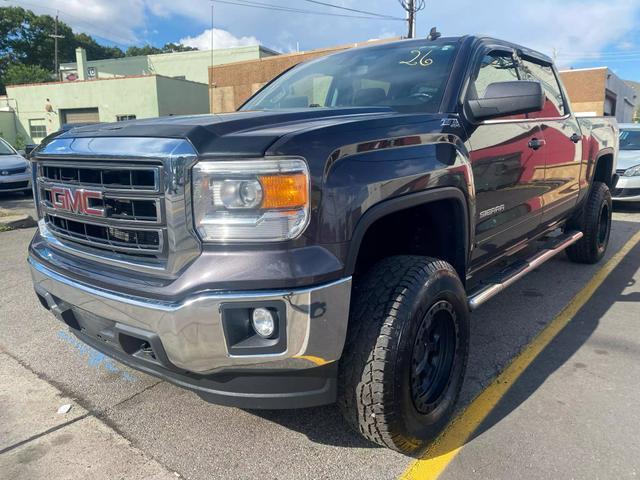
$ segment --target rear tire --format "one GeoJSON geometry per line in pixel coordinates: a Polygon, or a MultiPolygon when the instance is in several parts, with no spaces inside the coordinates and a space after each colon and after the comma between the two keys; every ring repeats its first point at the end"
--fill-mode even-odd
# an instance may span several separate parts
{"type": "Polygon", "coordinates": [[[461,388],[467,361],[469,340],[469,312],[464,288],[453,267],[444,261],[426,257],[412,256],[395,256],[380,261],[355,285],[354,289],[348,336],[340,366],[339,391],[338,403],[347,421],[366,438],[380,445],[408,454],[415,453],[436,437],[446,425],[450,417],[461,388]]]}
{"type": "Polygon", "coordinates": [[[601,260],[605,253],[608,245],[610,235],[612,211],[612,201],[610,192],[606,184],[599,182],[594,182],[584,205],[580,211],[568,222],[567,229],[583,231],[584,237],[566,249],[567,256],[572,261],[578,263],[594,264],[601,260]]]}

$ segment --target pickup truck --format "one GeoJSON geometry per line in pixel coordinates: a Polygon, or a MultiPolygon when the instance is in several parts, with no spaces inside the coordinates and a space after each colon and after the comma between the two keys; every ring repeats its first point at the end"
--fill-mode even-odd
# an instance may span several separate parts
{"type": "Polygon", "coordinates": [[[233,114],[173,117],[87,126],[62,133],[38,148],[32,156],[39,227],[30,245],[28,258],[38,299],[82,341],[125,364],[191,390],[208,401],[250,409],[303,408],[337,402],[349,424],[373,442],[410,454],[424,447],[447,423],[461,388],[469,352],[470,312],[563,249],[574,262],[595,263],[603,257],[609,240],[618,140],[616,121],[602,118],[576,119],[552,61],[536,51],[492,38],[468,36],[407,40],[354,49],[298,65],[266,85],[233,114]]]}

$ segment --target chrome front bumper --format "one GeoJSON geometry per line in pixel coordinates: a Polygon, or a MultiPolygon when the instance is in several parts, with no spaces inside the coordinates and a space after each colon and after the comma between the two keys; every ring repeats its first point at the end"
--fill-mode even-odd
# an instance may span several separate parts
{"type": "Polygon", "coordinates": [[[31,255],[29,261],[35,289],[41,300],[58,318],[64,319],[64,312],[71,312],[82,317],[119,326],[152,334],[158,338],[170,364],[182,370],[199,374],[217,373],[229,369],[308,369],[330,363],[340,359],[345,341],[351,289],[351,278],[345,278],[328,284],[302,289],[279,291],[204,293],[176,302],[157,301],[147,298],[106,290],[82,283],[54,271],[31,255]],[[254,355],[230,355],[222,323],[222,308],[234,303],[245,304],[263,301],[281,301],[286,307],[286,350],[281,353],[254,355]]]}

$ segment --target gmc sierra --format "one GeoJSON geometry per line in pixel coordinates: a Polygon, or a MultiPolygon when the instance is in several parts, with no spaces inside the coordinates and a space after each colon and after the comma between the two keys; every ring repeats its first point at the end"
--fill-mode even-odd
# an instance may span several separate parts
{"type": "Polygon", "coordinates": [[[38,300],[85,343],[128,365],[192,390],[208,401],[248,408],[301,408],[337,402],[348,422],[371,441],[409,454],[421,448],[445,426],[461,388],[468,355],[470,312],[563,249],[573,262],[594,263],[602,258],[608,245],[618,142],[616,122],[602,118],[576,119],[551,59],[535,51],[492,38],[466,37],[408,40],[353,49],[297,66],[270,82],[233,114],[161,118],[81,127],[61,134],[38,147],[31,160],[40,227],[30,245],[29,261],[38,300]]]}

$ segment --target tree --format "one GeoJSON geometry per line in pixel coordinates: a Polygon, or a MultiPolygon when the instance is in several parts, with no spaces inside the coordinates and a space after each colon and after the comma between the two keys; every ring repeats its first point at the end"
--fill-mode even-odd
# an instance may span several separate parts
{"type": "Polygon", "coordinates": [[[17,63],[9,66],[4,75],[4,81],[5,85],[12,85],[32,83],[41,83],[53,81],[53,73],[37,65],[26,65],[17,63]]]}
{"type": "Polygon", "coordinates": [[[168,43],[164,45],[163,49],[163,53],[183,52],[188,51],[197,51],[198,49],[194,47],[184,45],[182,44],[168,43]]]}
{"type": "MultiPolygon", "coordinates": [[[[16,65],[39,67],[46,71],[54,71],[54,40],[49,36],[55,32],[55,19],[48,15],[37,15],[30,11],[20,7],[0,7],[0,94],[4,93],[4,85],[12,83],[15,79],[32,78],[36,81],[43,76],[42,71],[34,68],[26,69],[15,69],[11,81],[6,76],[10,67],[16,65]]],[[[75,48],[80,47],[87,49],[89,58],[98,59],[120,57],[124,56],[124,52],[116,47],[106,47],[99,44],[90,36],[83,33],[75,34],[70,27],[60,20],[58,24],[58,34],[63,36],[58,43],[59,63],[75,61],[75,48]]]]}
{"type": "MultiPolygon", "coordinates": [[[[55,32],[55,19],[49,15],[38,15],[21,7],[0,7],[0,94],[5,93],[5,84],[15,83],[15,79],[34,81],[44,78],[43,71],[52,72],[54,68],[54,40],[49,36],[55,32]],[[6,77],[11,66],[16,66],[12,74],[11,81],[6,77]]],[[[58,34],[63,36],[58,41],[59,63],[74,62],[76,48],[81,47],[86,50],[88,59],[95,60],[128,56],[196,50],[195,48],[169,42],[160,48],[149,45],[128,48],[126,53],[117,47],[100,45],[94,38],[84,33],[74,33],[70,27],[62,21],[58,21],[58,34]]]]}
{"type": "Polygon", "coordinates": [[[167,53],[182,52],[187,51],[194,51],[198,49],[196,48],[179,44],[171,43],[167,43],[161,48],[149,45],[148,44],[142,47],[133,46],[129,47],[126,51],[126,56],[138,56],[158,54],[167,53]]]}
{"type": "Polygon", "coordinates": [[[76,48],[80,47],[85,49],[87,53],[87,58],[93,60],[98,60],[112,58],[121,58],[125,56],[125,54],[119,47],[109,47],[98,44],[94,38],[84,33],[79,33],[74,35],[75,47],[76,48]]]}

